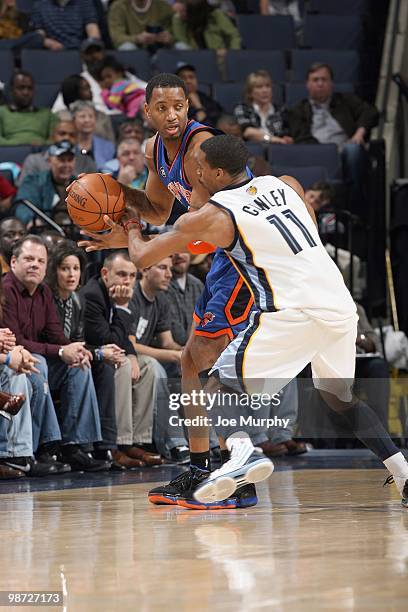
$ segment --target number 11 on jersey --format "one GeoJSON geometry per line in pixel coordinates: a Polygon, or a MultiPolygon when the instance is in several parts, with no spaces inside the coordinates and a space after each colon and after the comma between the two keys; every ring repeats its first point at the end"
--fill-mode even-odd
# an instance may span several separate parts
{"type": "MultiPolygon", "coordinates": [[[[295,255],[304,250],[290,230],[286,223],[281,220],[280,216],[276,214],[273,214],[267,217],[267,221],[275,226],[295,255]]],[[[307,228],[295,214],[292,210],[287,209],[281,213],[299,228],[303,235],[308,245],[311,247],[317,246],[312,236],[307,228]]]]}

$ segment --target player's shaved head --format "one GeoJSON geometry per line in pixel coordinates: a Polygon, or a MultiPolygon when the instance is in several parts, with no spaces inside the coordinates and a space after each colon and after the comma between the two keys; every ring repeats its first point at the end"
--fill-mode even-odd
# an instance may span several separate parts
{"type": "Polygon", "coordinates": [[[241,139],[231,135],[219,135],[208,139],[201,144],[201,149],[205,154],[208,165],[212,168],[221,168],[227,172],[230,176],[235,176],[245,171],[249,156],[249,152],[244,143],[241,139]]]}

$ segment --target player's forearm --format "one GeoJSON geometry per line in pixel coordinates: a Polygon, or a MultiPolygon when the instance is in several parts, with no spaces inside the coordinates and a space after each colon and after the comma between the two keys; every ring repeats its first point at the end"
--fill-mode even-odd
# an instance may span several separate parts
{"type": "Polygon", "coordinates": [[[188,244],[191,240],[173,230],[165,234],[160,235],[151,240],[145,241],[141,235],[139,230],[131,226],[129,230],[128,239],[128,246],[129,256],[131,260],[138,269],[147,268],[157,263],[163,259],[182,249],[185,251],[188,244]]]}
{"type": "Polygon", "coordinates": [[[120,183],[124,194],[126,207],[130,213],[137,212],[143,220],[151,224],[160,225],[166,221],[169,215],[169,211],[161,207],[156,203],[153,202],[149,199],[144,191],[137,189],[130,188],[122,183],[120,183]]]}

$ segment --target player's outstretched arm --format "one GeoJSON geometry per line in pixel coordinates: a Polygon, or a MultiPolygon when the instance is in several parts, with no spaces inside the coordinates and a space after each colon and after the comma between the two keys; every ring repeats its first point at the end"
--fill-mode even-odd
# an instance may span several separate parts
{"type": "Polygon", "coordinates": [[[235,236],[235,227],[227,212],[208,203],[196,212],[184,215],[179,218],[171,231],[161,235],[146,243],[137,225],[129,225],[128,246],[130,258],[137,268],[143,268],[148,267],[177,252],[187,251],[187,245],[193,241],[202,240],[224,248],[228,247],[233,241],[235,236]]]}
{"type": "Polygon", "coordinates": [[[126,210],[132,215],[138,214],[144,221],[157,225],[165,223],[170,215],[174,201],[174,197],[162,182],[157,174],[153,158],[154,136],[146,144],[145,159],[149,172],[145,190],[134,189],[122,184],[121,184],[125,198],[126,210]]]}

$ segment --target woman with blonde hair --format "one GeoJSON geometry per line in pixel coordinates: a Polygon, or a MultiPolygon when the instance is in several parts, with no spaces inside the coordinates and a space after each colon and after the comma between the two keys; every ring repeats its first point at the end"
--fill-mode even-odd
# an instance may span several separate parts
{"type": "Polygon", "coordinates": [[[272,80],[269,74],[266,70],[258,70],[248,75],[245,84],[243,95],[243,102],[235,107],[234,111],[234,115],[241,128],[244,139],[253,142],[257,142],[287,144],[292,144],[293,140],[288,133],[288,124],[286,111],[283,107],[279,108],[273,101],[273,93],[272,80]]]}

